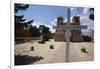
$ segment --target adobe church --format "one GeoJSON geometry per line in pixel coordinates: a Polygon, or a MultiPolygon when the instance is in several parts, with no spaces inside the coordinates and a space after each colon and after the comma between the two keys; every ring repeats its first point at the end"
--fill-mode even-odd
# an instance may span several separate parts
{"type": "MultiPolygon", "coordinates": [[[[57,41],[65,41],[65,37],[64,39],[65,35],[64,34],[65,32],[63,28],[63,25],[67,23],[64,23],[64,18],[62,17],[58,17],[57,20],[57,28],[59,28],[59,26],[62,26],[62,29],[56,29],[55,35],[54,36],[54,40],[57,41]]],[[[70,39],[71,42],[82,42],[83,40],[82,34],[81,30],[71,30],[71,34],[70,39]]],[[[80,25],[80,17],[79,16],[75,16],[72,18],[72,22],[69,24],[74,25],[80,25]]]]}

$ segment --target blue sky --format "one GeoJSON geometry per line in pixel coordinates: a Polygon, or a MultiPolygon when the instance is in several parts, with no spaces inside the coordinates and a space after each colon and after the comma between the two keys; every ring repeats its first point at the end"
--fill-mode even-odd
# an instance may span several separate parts
{"type": "MultiPolygon", "coordinates": [[[[61,6],[55,6],[41,5],[30,5],[28,9],[26,11],[22,11],[18,12],[19,16],[21,14],[22,16],[23,14],[25,18],[29,20],[32,19],[36,22],[40,22],[46,24],[50,24],[51,21],[55,21],[53,20],[55,19],[59,16],[63,16],[65,20],[67,17],[67,7],[61,6]]],[[[83,12],[83,8],[78,7],[74,9],[77,9],[75,11],[73,9],[75,8],[71,9],[73,10],[72,12],[72,15],[81,15],[83,12]]]]}

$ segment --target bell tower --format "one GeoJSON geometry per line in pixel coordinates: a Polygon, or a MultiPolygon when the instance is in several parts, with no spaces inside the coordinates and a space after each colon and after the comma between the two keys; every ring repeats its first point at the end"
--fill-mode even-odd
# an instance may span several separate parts
{"type": "Polygon", "coordinates": [[[64,35],[63,24],[64,18],[60,16],[61,17],[57,17],[57,27],[54,38],[55,41],[64,41],[64,35]],[[62,29],[59,29],[57,28],[62,27],[62,29]]]}
{"type": "MultiPolygon", "coordinates": [[[[83,40],[83,38],[81,30],[71,30],[71,41],[74,42],[82,42],[83,40]]],[[[71,25],[80,25],[80,17],[78,16],[74,16],[72,19],[72,21],[71,25]]]]}

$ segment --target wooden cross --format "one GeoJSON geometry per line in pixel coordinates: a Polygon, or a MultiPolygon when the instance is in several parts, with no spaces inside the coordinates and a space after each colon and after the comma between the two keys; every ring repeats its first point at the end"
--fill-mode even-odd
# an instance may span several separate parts
{"type": "MultiPolygon", "coordinates": [[[[76,30],[87,29],[87,26],[86,25],[82,26],[84,25],[80,26],[82,25],[70,25],[71,12],[70,8],[67,8],[67,23],[63,25],[63,29],[65,30],[65,34],[66,46],[66,52],[65,61],[68,62],[69,62],[69,55],[70,41],[70,34],[71,34],[70,30],[76,30]]],[[[60,29],[58,30],[62,29],[62,26],[58,26],[60,27],[53,26],[54,29],[60,29]]]]}

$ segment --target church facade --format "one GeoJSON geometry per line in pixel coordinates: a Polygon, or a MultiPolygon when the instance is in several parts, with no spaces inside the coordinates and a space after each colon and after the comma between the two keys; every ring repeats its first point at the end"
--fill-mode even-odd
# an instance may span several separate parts
{"type": "MultiPolygon", "coordinates": [[[[57,28],[54,36],[54,40],[57,41],[65,41],[65,35],[64,34],[65,32],[63,28],[63,25],[67,23],[64,23],[64,18],[62,17],[58,17],[57,20],[57,28]],[[60,28],[60,25],[62,29],[58,29],[59,26],[60,28]]],[[[70,41],[73,42],[82,42],[83,40],[83,38],[81,30],[70,30],[71,32],[70,41]]],[[[79,16],[75,16],[72,18],[72,22],[69,24],[74,25],[80,25],[80,17],[79,16]]]]}

